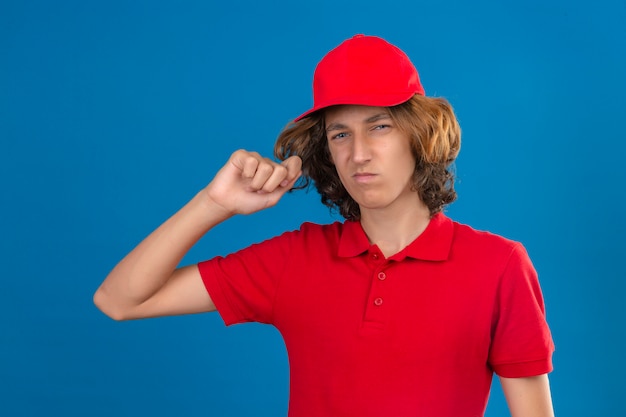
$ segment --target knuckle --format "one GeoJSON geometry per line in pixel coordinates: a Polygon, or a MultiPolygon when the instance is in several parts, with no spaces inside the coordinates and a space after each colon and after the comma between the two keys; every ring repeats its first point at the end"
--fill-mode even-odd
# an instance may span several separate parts
{"type": "Polygon", "coordinates": [[[287,174],[288,172],[288,171],[287,167],[280,165],[275,165],[277,166],[273,169],[275,170],[277,174],[279,174],[283,176],[287,174]]]}
{"type": "Polygon", "coordinates": [[[271,165],[264,163],[261,163],[257,169],[257,173],[258,172],[262,174],[271,174],[273,170],[273,168],[271,165]]]}
{"type": "Polygon", "coordinates": [[[234,157],[238,157],[240,158],[244,156],[249,153],[245,150],[243,149],[239,149],[235,151],[234,151],[232,155],[234,157]]]}

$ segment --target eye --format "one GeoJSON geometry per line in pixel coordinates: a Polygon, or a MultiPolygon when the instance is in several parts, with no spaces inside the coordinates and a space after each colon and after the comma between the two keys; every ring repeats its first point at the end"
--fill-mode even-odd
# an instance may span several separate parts
{"type": "Polygon", "coordinates": [[[373,127],[373,130],[382,130],[386,129],[391,128],[391,127],[392,126],[383,124],[384,125],[377,125],[373,127]]]}
{"type": "Polygon", "coordinates": [[[349,135],[345,132],[341,132],[331,136],[330,138],[331,140],[340,139],[347,137],[349,135]]]}

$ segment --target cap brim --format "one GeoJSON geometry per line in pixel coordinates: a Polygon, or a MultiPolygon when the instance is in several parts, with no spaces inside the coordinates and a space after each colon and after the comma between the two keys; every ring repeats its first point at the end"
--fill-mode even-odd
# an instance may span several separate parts
{"type": "Polygon", "coordinates": [[[336,99],[331,102],[319,103],[315,106],[294,119],[294,123],[318,111],[332,106],[343,105],[359,105],[375,107],[392,107],[403,103],[407,101],[416,94],[424,95],[419,92],[410,92],[412,93],[392,94],[387,94],[383,96],[378,95],[375,97],[369,96],[356,99],[354,97],[341,99],[343,98],[336,99]]]}

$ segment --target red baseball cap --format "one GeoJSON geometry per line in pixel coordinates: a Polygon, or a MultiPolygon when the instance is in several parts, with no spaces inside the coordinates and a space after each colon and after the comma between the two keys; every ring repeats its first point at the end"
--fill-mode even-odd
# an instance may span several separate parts
{"type": "Polygon", "coordinates": [[[379,37],[359,34],[346,40],[323,57],[315,69],[313,85],[314,106],[294,120],[297,121],[320,109],[335,105],[362,105],[382,107],[394,106],[409,100],[414,94],[425,95],[424,89],[420,82],[417,70],[403,51],[379,37]]]}

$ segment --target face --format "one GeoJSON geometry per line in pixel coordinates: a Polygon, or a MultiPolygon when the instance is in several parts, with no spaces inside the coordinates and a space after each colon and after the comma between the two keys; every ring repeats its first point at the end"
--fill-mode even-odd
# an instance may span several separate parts
{"type": "Polygon", "coordinates": [[[420,204],[418,193],[411,190],[411,182],[416,162],[411,150],[408,136],[395,125],[387,109],[383,107],[355,106],[339,106],[328,109],[325,113],[326,134],[331,157],[341,181],[352,198],[359,204],[362,216],[367,214],[367,210],[393,209],[397,208],[402,209],[415,207],[420,204]]]}

